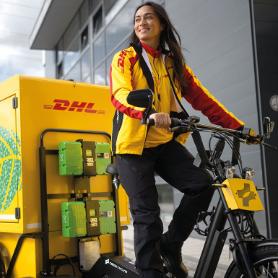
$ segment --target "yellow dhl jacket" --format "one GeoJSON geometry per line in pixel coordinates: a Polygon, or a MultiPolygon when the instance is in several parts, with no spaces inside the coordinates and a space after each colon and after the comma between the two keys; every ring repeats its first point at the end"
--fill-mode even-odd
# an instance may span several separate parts
{"type": "MultiPolygon", "coordinates": [[[[157,146],[163,143],[170,141],[173,137],[173,133],[164,129],[153,127],[148,127],[140,123],[145,109],[133,106],[127,103],[127,97],[130,91],[148,88],[148,83],[140,66],[138,56],[132,46],[116,53],[112,61],[110,72],[110,82],[111,100],[116,109],[113,121],[112,144],[113,152],[117,154],[142,154],[144,148],[157,146]]],[[[193,108],[200,111],[207,116],[211,123],[227,128],[237,129],[245,124],[238,119],[231,113],[218,101],[214,98],[211,94],[200,82],[189,67],[185,64],[184,72],[187,82],[187,88],[186,92],[181,92],[180,88],[175,81],[175,89],[179,99],[183,97],[190,103],[193,108]]],[[[142,43],[142,46],[145,50],[148,56],[154,82],[154,103],[156,111],[168,113],[172,112],[178,112],[177,107],[165,66],[166,66],[173,81],[173,63],[172,58],[168,56],[164,59],[160,51],[155,50],[148,46],[142,43]]],[[[182,144],[185,142],[189,134],[188,133],[177,136],[176,140],[182,144]]]]}

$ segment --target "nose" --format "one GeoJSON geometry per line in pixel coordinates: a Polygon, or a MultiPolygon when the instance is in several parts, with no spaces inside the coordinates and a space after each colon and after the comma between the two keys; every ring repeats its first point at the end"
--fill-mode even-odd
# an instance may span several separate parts
{"type": "Polygon", "coordinates": [[[137,25],[140,26],[144,25],[146,23],[146,19],[143,17],[141,18],[137,21],[137,25]]]}
{"type": "Polygon", "coordinates": [[[146,22],[146,18],[144,17],[142,17],[141,22],[141,24],[144,24],[146,22]]]}

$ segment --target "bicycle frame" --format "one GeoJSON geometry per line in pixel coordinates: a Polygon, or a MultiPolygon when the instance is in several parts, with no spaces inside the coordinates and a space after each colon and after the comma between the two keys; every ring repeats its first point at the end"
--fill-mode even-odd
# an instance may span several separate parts
{"type": "MultiPolygon", "coordinates": [[[[246,242],[244,239],[235,214],[232,210],[230,210],[220,185],[216,187],[220,197],[215,211],[213,215],[213,219],[210,225],[207,237],[195,273],[194,278],[213,278],[216,269],[228,234],[227,229],[225,229],[225,225],[228,219],[234,238],[234,246],[235,252],[233,252],[235,262],[237,263],[239,268],[246,277],[252,278],[256,277],[249,254],[247,249],[246,242]]],[[[201,136],[199,136],[199,139],[194,141],[199,155],[203,161],[203,166],[204,168],[209,162],[201,136]]],[[[223,176],[223,171],[221,171],[215,166],[215,173],[221,183],[227,178],[223,176]]],[[[256,225],[253,229],[257,231],[256,225]]]]}
{"type": "Polygon", "coordinates": [[[250,278],[256,277],[254,270],[253,270],[251,261],[249,257],[248,252],[244,238],[242,237],[240,229],[235,216],[231,211],[229,211],[225,203],[224,198],[222,191],[218,187],[218,191],[221,197],[220,198],[215,211],[213,220],[210,225],[208,234],[195,272],[194,278],[202,278],[204,277],[209,278],[213,277],[219,261],[220,256],[222,252],[228,233],[226,228],[225,230],[225,225],[228,219],[234,237],[235,245],[234,247],[237,252],[233,252],[238,256],[233,258],[237,263],[241,262],[239,267],[246,276],[250,278]]]}
{"type": "MultiPolygon", "coordinates": [[[[227,202],[221,187],[225,187],[222,184],[226,179],[223,169],[219,169],[218,165],[210,163],[207,153],[200,135],[199,130],[206,130],[218,133],[228,134],[241,139],[245,142],[251,141],[272,147],[263,141],[263,137],[268,138],[273,130],[274,124],[269,118],[265,123],[264,136],[255,136],[250,129],[244,129],[241,131],[218,127],[199,124],[199,117],[189,117],[185,120],[171,118],[171,128],[178,129],[182,132],[186,132],[191,131],[194,142],[201,160],[201,167],[206,168],[212,168],[217,179],[220,183],[217,187],[220,198],[211,223],[209,227],[208,233],[197,268],[195,273],[194,278],[213,278],[224,245],[226,240],[228,231],[225,229],[225,225],[228,220],[234,239],[233,246],[229,246],[233,249],[234,260],[242,273],[248,278],[255,278],[256,276],[247,247],[248,240],[244,237],[244,231],[241,231],[235,212],[227,202]]],[[[142,90],[129,92],[128,103],[135,106],[146,108],[144,119],[143,123],[154,124],[154,119],[148,120],[151,108],[153,94],[151,90],[146,89],[142,95],[142,90]]],[[[238,159],[239,145],[235,140],[233,143],[233,150],[232,165],[238,159]]],[[[219,163],[224,146],[220,144],[215,149],[218,155],[214,154],[219,163]]],[[[251,222],[252,232],[255,231],[258,235],[258,230],[256,224],[251,222]]],[[[242,209],[237,208],[239,212],[242,209]]]]}
{"type": "Polygon", "coordinates": [[[221,253],[227,237],[227,232],[224,228],[226,223],[227,218],[224,212],[224,208],[223,204],[220,199],[215,211],[214,218],[209,228],[209,231],[200,257],[194,277],[199,278],[204,277],[209,278],[213,277],[218,264],[221,253]]]}

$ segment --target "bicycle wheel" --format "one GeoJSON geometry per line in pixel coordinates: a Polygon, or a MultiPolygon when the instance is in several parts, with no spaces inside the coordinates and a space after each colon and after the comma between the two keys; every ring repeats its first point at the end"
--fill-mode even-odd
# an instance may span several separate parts
{"type": "Polygon", "coordinates": [[[4,261],[3,262],[2,258],[0,258],[0,278],[6,278],[6,273],[4,261]]]}
{"type": "MultiPolygon", "coordinates": [[[[274,278],[278,278],[278,245],[265,245],[267,246],[262,246],[255,249],[254,250],[251,254],[252,259],[254,263],[253,264],[255,270],[256,276],[256,277],[261,278],[267,278],[265,277],[274,278]]],[[[244,278],[244,276],[238,268],[235,263],[236,262],[232,262],[229,267],[225,275],[225,278],[244,278]]]]}

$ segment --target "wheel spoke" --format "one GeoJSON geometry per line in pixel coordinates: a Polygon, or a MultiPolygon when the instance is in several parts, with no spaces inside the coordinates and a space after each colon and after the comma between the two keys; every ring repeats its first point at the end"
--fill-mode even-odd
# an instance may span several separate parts
{"type": "Polygon", "coordinates": [[[265,262],[264,264],[260,264],[256,266],[255,271],[256,269],[256,274],[258,278],[262,278],[266,277],[273,278],[277,278],[278,268],[277,269],[278,262],[276,261],[268,261],[266,266],[265,262]]]}
{"type": "MultiPolygon", "coordinates": [[[[276,241],[275,243],[255,248],[251,251],[250,256],[252,259],[254,264],[253,265],[255,271],[256,277],[257,278],[278,278],[278,245],[276,241]]],[[[244,274],[242,274],[242,273],[235,262],[233,262],[228,269],[225,278],[246,278],[244,274]]]]}

